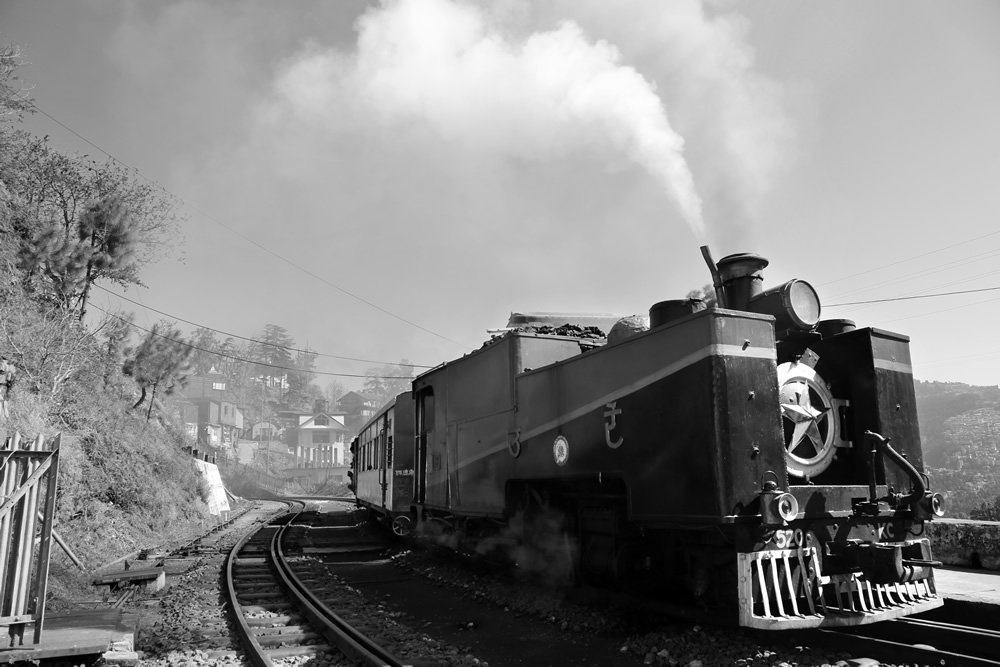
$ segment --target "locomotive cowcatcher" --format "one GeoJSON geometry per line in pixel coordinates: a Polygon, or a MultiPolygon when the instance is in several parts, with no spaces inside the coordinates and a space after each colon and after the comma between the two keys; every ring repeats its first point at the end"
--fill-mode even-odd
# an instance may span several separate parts
{"type": "MultiPolygon", "coordinates": [[[[796,279],[764,292],[761,277],[768,260],[752,254],[731,255],[715,263],[703,248],[717,291],[714,305],[691,299],[660,302],[651,307],[649,329],[601,341],[515,329],[498,335],[481,349],[422,374],[414,380],[413,502],[404,512],[420,532],[441,537],[454,547],[482,553],[503,551],[525,570],[611,584],[729,616],[744,626],[771,629],[856,625],[921,612],[940,606],[925,522],[942,514],[943,500],[923,473],[908,337],[842,320],[820,320],[820,301],[810,284],[796,279]]],[[[359,495],[360,502],[378,506],[378,498],[359,495]]],[[[380,506],[392,517],[404,511],[380,506]]]]}

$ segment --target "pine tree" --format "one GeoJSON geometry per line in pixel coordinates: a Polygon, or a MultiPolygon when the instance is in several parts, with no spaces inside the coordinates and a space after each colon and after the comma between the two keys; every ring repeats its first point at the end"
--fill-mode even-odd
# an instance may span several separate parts
{"type": "Polygon", "coordinates": [[[284,393],[287,388],[288,370],[293,367],[293,358],[290,350],[294,347],[294,340],[283,327],[269,323],[262,332],[251,345],[250,358],[257,362],[252,371],[266,387],[278,387],[279,402],[284,401],[284,393]]]}
{"type": "Polygon", "coordinates": [[[118,197],[109,197],[89,204],[81,214],[75,227],[66,227],[56,219],[43,224],[35,235],[25,240],[18,254],[18,265],[30,279],[36,279],[42,297],[53,301],[66,311],[76,311],[80,320],[84,317],[92,283],[101,278],[120,280],[136,272],[131,263],[137,240],[135,219],[118,197]]]}
{"type": "Polygon", "coordinates": [[[149,419],[157,391],[161,389],[168,395],[185,382],[190,369],[189,360],[193,350],[190,344],[182,338],[180,331],[169,324],[158,322],[123,364],[123,373],[134,378],[141,391],[140,397],[132,407],[133,410],[139,408],[147,398],[147,390],[151,390],[146,418],[149,419]]]}
{"type": "Polygon", "coordinates": [[[364,391],[375,398],[379,406],[385,405],[399,394],[410,389],[413,377],[413,369],[408,360],[404,358],[396,365],[385,365],[380,368],[369,368],[366,372],[366,378],[364,384],[364,391]]]}

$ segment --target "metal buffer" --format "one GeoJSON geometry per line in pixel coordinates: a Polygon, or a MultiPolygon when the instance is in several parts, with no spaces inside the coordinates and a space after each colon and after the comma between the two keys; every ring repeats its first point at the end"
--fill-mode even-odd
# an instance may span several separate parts
{"type": "Polygon", "coordinates": [[[0,454],[0,494],[3,502],[0,506],[0,625],[9,626],[10,647],[23,645],[24,626],[34,624],[33,644],[40,643],[44,617],[53,521],[55,512],[58,466],[59,435],[53,440],[48,450],[43,449],[46,440],[41,434],[23,446],[19,432],[6,439],[0,454]],[[39,540],[36,548],[36,533],[39,540]]]}

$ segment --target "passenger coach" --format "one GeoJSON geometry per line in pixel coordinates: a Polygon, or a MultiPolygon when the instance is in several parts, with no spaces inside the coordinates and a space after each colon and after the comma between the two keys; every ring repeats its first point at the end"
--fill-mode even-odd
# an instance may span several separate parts
{"type": "Polygon", "coordinates": [[[379,411],[361,430],[351,444],[352,462],[349,476],[359,504],[373,511],[400,536],[408,533],[411,522],[410,509],[413,497],[414,415],[414,403],[410,393],[406,392],[399,395],[384,406],[379,411]]]}

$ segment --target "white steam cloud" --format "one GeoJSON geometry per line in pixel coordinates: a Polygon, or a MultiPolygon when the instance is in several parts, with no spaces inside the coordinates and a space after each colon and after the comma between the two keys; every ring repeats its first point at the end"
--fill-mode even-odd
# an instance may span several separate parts
{"type": "Polygon", "coordinates": [[[479,7],[447,0],[400,0],[367,12],[357,21],[357,50],[349,56],[335,50],[308,50],[285,68],[276,84],[281,97],[267,112],[273,122],[281,118],[375,131],[373,124],[400,134],[422,124],[442,141],[470,151],[518,160],[541,161],[587,151],[605,155],[609,163],[621,162],[623,156],[644,168],[664,189],[700,242],[705,240],[701,201],[685,156],[683,138],[673,129],[654,83],[623,62],[623,56],[613,44],[590,38],[576,22],[566,20],[518,39],[493,16],[479,7]]]}

